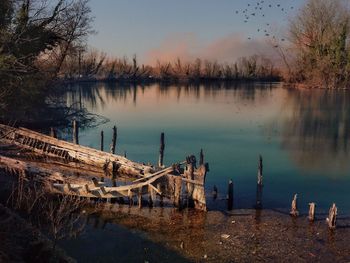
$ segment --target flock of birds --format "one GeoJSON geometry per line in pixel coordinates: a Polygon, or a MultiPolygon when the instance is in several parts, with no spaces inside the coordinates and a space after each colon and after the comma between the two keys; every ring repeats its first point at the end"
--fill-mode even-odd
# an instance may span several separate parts
{"type": "MultiPolygon", "coordinates": [[[[276,15],[278,11],[279,12],[287,16],[290,11],[294,10],[295,7],[293,5],[289,5],[277,3],[271,3],[274,1],[268,0],[262,0],[258,1],[254,1],[254,3],[248,3],[244,9],[238,10],[235,11],[236,15],[241,15],[245,24],[255,19],[256,20],[258,19],[263,21],[263,23],[259,23],[259,28],[256,29],[258,33],[262,34],[266,37],[272,38],[276,42],[283,41],[284,43],[285,39],[283,38],[279,38],[274,34],[272,32],[271,23],[267,21],[267,15],[265,11],[273,11],[276,15]]],[[[252,40],[252,36],[248,36],[248,40],[252,40]]],[[[276,43],[275,47],[277,48],[278,46],[276,43]]]]}

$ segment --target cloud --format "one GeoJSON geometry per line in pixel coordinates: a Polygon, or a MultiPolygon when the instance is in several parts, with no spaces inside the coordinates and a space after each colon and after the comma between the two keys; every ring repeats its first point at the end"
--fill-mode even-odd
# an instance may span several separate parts
{"type": "Polygon", "coordinates": [[[173,61],[179,58],[186,61],[190,61],[198,57],[202,59],[215,60],[224,63],[230,63],[234,62],[240,57],[253,55],[255,54],[267,56],[273,59],[277,56],[271,44],[264,38],[258,38],[249,40],[244,34],[232,34],[222,38],[217,39],[205,45],[203,45],[197,36],[193,33],[187,33],[183,34],[175,34],[166,38],[160,45],[159,47],[148,51],[144,56],[145,63],[155,64],[157,60],[164,62],[173,61]]]}

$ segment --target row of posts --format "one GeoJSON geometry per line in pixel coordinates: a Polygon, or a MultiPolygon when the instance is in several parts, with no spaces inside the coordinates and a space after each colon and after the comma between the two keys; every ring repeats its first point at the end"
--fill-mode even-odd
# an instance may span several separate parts
{"type": "MultiPolygon", "coordinates": [[[[258,164],[257,184],[256,197],[256,202],[255,209],[262,209],[262,201],[263,179],[263,160],[260,154],[258,164]]],[[[336,229],[336,221],[338,212],[335,202],[329,210],[329,214],[327,220],[328,225],[330,229],[336,229]]],[[[231,178],[228,183],[228,189],[227,200],[228,210],[233,210],[234,186],[233,181],[231,178]]],[[[164,159],[165,139],[165,135],[162,131],[160,138],[160,144],[158,166],[160,167],[164,167],[164,159]]],[[[299,213],[297,203],[297,194],[295,194],[292,201],[290,215],[294,217],[298,217],[299,213]]],[[[77,120],[73,120],[73,143],[79,144],[79,128],[77,120]]],[[[116,151],[117,133],[117,128],[115,125],[113,128],[112,142],[110,146],[110,150],[113,155],[116,151]]],[[[315,219],[315,214],[316,204],[313,202],[309,204],[309,214],[308,218],[312,223],[315,219]]],[[[105,132],[101,131],[100,146],[100,150],[104,152],[104,133],[105,132]]],[[[204,160],[203,149],[200,152],[200,159],[199,163],[203,164],[204,160]]],[[[56,131],[51,127],[50,136],[57,138],[56,131]]],[[[215,199],[219,190],[217,188],[214,184],[213,195],[215,199]]],[[[124,153],[125,158],[127,153],[124,153]]]]}
{"type": "MultiPolygon", "coordinates": [[[[162,132],[160,138],[160,146],[159,155],[158,166],[160,167],[164,167],[164,160],[165,140],[165,136],[164,132],[162,132]]],[[[72,122],[72,140],[74,144],[79,144],[79,125],[78,121],[74,119],[72,122]]],[[[117,153],[116,152],[117,136],[117,128],[116,126],[113,127],[112,142],[110,145],[110,152],[113,154],[117,153]]],[[[104,132],[103,129],[100,133],[100,150],[104,152],[104,132]]],[[[50,132],[50,136],[54,138],[57,138],[57,133],[55,129],[51,127],[50,132]]],[[[203,152],[201,149],[200,156],[200,164],[204,163],[203,162],[203,152]]],[[[126,157],[126,152],[124,152],[124,157],[126,157]]]]}
{"type": "MultiPolygon", "coordinates": [[[[256,200],[255,209],[262,209],[262,200],[263,178],[263,160],[260,154],[258,164],[257,187],[256,196],[256,200]]],[[[336,221],[338,212],[338,208],[334,202],[329,211],[328,216],[326,220],[329,228],[334,230],[336,227],[336,221]]],[[[233,181],[231,178],[228,182],[227,203],[228,210],[233,210],[234,186],[233,181]]],[[[297,200],[297,194],[295,194],[292,201],[291,206],[290,215],[293,217],[298,217],[299,215],[297,200]]],[[[316,203],[312,202],[313,203],[309,203],[309,209],[308,218],[310,222],[315,222],[315,215],[316,203]]],[[[213,191],[213,195],[214,199],[216,199],[218,192],[217,188],[214,184],[213,191]]]]}

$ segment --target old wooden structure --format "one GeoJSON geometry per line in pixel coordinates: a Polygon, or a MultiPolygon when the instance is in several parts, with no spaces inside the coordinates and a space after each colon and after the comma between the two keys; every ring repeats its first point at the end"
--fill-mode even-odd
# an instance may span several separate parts
{"type": "MultiPolygon", "coordinates": [[[[30,178],[39,179],[44,182],[48,189],[55,193],[70,195],[109,201],[115,200],[130,204],[137,203],[142,207],[142,200],[149,200],[150,205],[156,204],[158,199],[160,204],[164,204],[164,199],[178,207],[188,205],[201,210],[206,210],[205,190],[204,186],[206,174],[208,170],[208,164],[202,164],[197,167],[195,156],[188,156],[185,161],[166,167],[156,167],[131,161],[124,157],[76,144],[79,141],[75,138],[73,143],[68,142],[30,130],[23,128],[15,128],[0,124],[0,139],[2,143],[6,143],[32,152],[38,155],[58,159],[54,165],[0,156],[0,167],[12,173],[26,174],[30,178]],[[128,177],[128,180],[118,185],[117,181],[119,177],[128,177]]],[[[115,138],[111,144],[115,150],[115,138]]]]}

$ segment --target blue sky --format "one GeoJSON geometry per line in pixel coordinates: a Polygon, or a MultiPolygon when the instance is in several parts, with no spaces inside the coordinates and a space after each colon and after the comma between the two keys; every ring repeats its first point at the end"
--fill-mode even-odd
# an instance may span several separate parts
{"type": "Polygon", "coordinates": [[[143,59],[152,51],[162,48],[166,48],[167,43],[178,43],[189,36],[190,40],[184,40],[189,45],[183,53],[196,52],[205,46],[229,37],[238,36],[243,39],[261,40],[266,38],[264,30],[283,32],[289,17],[293,15],[306,0],[274,0],[254,1],[232,0],[124,0],[91,0],[90,5],[95,18],[94,27],[97,33],[89,38],[89,45],[115,56],[131,55],[135,53],[143,59]],[[245,18],[242,11],[248,7],[249,21],[244,23],[245,18]]]}

